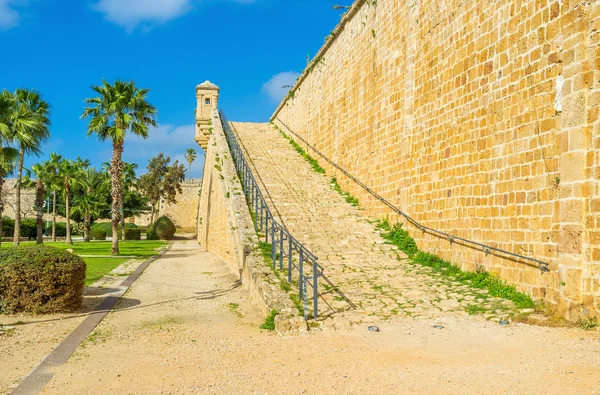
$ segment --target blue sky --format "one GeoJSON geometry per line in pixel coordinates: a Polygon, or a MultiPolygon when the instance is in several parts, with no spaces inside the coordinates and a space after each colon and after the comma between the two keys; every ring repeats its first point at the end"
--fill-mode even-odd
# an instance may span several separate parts
{"type": "Polygon", "coordinates": [[[79,119],[84,106],[83,99],[95,93],[88,87],[100,83],[102,77],[111,82],[117,79],[134,79],[138,86],[152,89],[149,100],[159,109],[159,129],[151,131],[149,140],[131,139],[126,142],[124,160],[138,163],[144,170],[148,160],[161,151],[182,161],[184,148],[195,147],[201,156],[194,165],[193,177],[201,177],[202,150],[193,142],[194,130],[195,86],[208,79],[221,87],[220,105],[233,121],[267,121],[285,93],[281,86],[292,82],[305,66],[307,53],[314,55],[340,19],[341,11],[330,8],[340,0],[46,0],[0,0],[0,46],[4,55],[0,65],[0,89],[30,88],[38,90],[52,106],[52,138],[43,146],[44,154],[38,158],[28,158],[26,166],[45,159],[50,152],[57,152],[69,158],[81,157],[88,158],[97,166],[110,159],[111,144],[98,142],[94,136],[86,137],[87,122],[79,119]]]}

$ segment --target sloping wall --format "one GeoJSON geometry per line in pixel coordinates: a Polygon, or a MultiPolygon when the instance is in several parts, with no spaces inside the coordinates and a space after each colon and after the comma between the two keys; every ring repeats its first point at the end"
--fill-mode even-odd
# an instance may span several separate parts
{"type": "MultiPolygon", "coordinates": [[[[551,263],[549,274],[517,262],[431,236],[405,225],[422,250],[432,252],[471,271],[480,266],[497,273],[526,292],[555,304],[567,318],[574,320],[582,314],[600,315],[600,124],[598,120],[600,97],[600,4],[591,1],[507,0],[433,0],[425,2],[412,0],[357,0],[271,119],[285,131],[285,124],[345,169],[424,225],[551,263]]],[[[319,160],[331,176],[336,175],[343,189],[353,193],[372,216],[400,220],[390,210],[323,160],[319,160]]]]}
{"type": "Polygon", "coordinates": [[[241,283],[248,290],[251,297],[263,310],[266,315],[274,310],[279,312],[275,320],[276,330],[280,332],[296,332],[306,327],[303,318],[299,317],[296,310],[287,294],[280,289],[280,282],[265,262],[258,248],[258,239],[240,182],[229,149],[217,110],[212,113],[212,132],[209,137],[206,155],[198,216],[198,241],[204,250],[219,256],[230,268],[233,273],[240,276],[241,283]]]}

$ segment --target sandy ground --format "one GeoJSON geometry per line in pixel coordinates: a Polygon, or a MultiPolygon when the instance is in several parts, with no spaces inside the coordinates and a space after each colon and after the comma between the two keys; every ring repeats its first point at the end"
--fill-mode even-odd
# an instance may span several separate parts
{"type": "Polygon", "coordinates": [[[301,393],[387,394],[394,393],[558,393],[580,394],[600,393],[600,333],[575,329],[534,327],[525,325],[502,326],[476,317],[450,317],[433,320],[407,318],[403,321],[380,325],[381,332],[368,332],[364,325],[345,331],[315,331],[302,335],[282,337],[258,328],[264,317],[259,315],[235,277],[212,255],[199,252],[194,242],[179,241],[164,257],[153,263],[130,289],[116,311],[110,313],[67,363],[60,368],[43,392],[63,394],[136,393],[294,394],[301,393]],[[443,329],[434,329],[433,324],[442,324],[443,329]]]}
{"type": "Polygon", "coordinates": [[[141,260],[130,260],[112,271],[110,275],[85,288],[83,303],[80,309],[72,314],[34,315],[17,314],[13,315],[0,315],[0,324],[7,325],[10,329],[0,336],[0,393],[8,393],[21,379],[35,368],[43,358],[47,355],[74,329],[79,325],[104,297],[110,294],[124,280],[122,276],[134,270],[141,260]],[[19,325],[12,325],[19,322],[19,325]]]}

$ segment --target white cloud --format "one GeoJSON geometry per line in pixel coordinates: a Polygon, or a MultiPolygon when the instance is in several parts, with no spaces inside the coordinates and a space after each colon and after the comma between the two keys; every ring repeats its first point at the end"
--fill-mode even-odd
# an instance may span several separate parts
{"type": "Polygon", "coordinates": [[[176,18],[188,12],[192,7],[192,0],[100,0],[91,8],[104,14],[105,19],[118,25],[122,26],[130,32],[140,24],[145,24],[151,26],[164,23],[176,18]]]}
{"type": "MultiPolygon", "coordinates": [[[[197,153],[197,157],[192,166],[192,177],[202,177],[202,170],[204,159],[204,154],[202,149],[198,145],[194,139],[195,135],[195,124],[179,126],[169,125],[162,125],[155,129],[149,130],[149,137],[145,140],[139,136],[129,135],[126,137],[123,157],[124,161],[137,163],[140,169],[139,174],[144,174],[149,160],[161,152],[170,157],[172,161],[179,160],[179,162],[184,164],[187,171],[188,163],[184,159],[183,154],[187,148],[194,148],[197,153]]],[[[107,151],[103,156],[109,159],[112,153],[107,151]]]]}
{"type": "Polygon", "coordinates": [[[270,80],[263,84],[262,91],[272,100],[276,102],[280,102],[285,96],[289,90],[289,88],[283,88],[284,86],[293,85],[296,81],[300,74],[300,73],[292,71],[287,71],[289,72],[284,72],[274,75],[270,80]]]}
{"type": "MultiPolygon", "coordinates": [[[[99,0],[91,7],[95,10],[103,14],[106,20],[123,27],[130,32],[140,25],[148,29],[175,19],[185,14],[193,9],[195,3],[202,1],[200,0],[99,0]]],[[[229,0],[242,4],[251,4],[257,0],[229,0]]]]}
{"type": "Polygon", "coordinates": [[[0,0],[0,31],[8,30],[16,26],[18,22],[19,18],[19,12],[14,8],[18,5],[23,3],[22,1],[8,0],[0,0]]]}

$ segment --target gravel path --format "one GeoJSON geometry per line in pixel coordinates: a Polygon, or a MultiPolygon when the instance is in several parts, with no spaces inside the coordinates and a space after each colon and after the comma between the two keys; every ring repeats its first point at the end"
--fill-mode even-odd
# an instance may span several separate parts
{"type": "Polygon", "coordinates": [[[193,241],[178,241],[164,257],[154,262],[133,285],[116,311],[109,314],[85,343],[58,372],[43,392],[60,394],[139,393],[289,394],[310,393],[361,394],[418,393],[590,393],[600,390],[600,340],[597,334],[574,329],[556,329],[517,325],[506,327],[475,317],[448,317],[438,322],[444,329],[433,329],[434,320],[406,318],[382,325],[379,333],[368,332],[366,326],[356,326],[350,331],[314,331],[304,335],[281,337],[257,327],[263,320],[236,279],[219,260],[210,254],[201,253],[193,241]]]}

